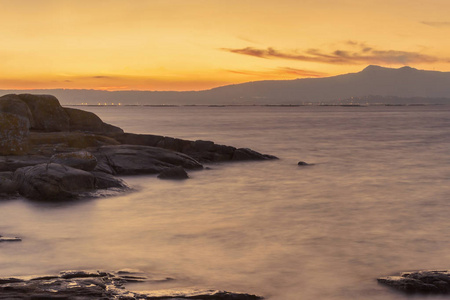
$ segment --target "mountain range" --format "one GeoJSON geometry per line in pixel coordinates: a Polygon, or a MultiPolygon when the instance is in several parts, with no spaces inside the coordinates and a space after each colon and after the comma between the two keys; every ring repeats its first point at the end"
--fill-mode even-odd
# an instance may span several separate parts
{"type": "Polygon", "coordinates": [[[30,93],[55,95],[63,105],[85,104],[92,105],[104,104],[141,105],[297,105],[313,103],[342,104],[450,104],[450,72],[429,71],[406,67],[395,69],[371,65],[359,72],[323,78],[310,78],[290,80],[276,80],[258,81],[224,86],[202,91],[186,91],[182,92],[168,91],[111,91],[72,89],[18,90],[0,90],[0,95],[12,93],[30,93]]]}

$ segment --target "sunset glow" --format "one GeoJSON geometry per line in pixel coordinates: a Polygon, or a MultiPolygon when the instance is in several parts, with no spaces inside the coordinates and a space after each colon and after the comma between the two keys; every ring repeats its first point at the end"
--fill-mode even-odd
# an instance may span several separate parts
{"type": "Polygon", "coordinates": [[[392,67],[410,66],[420,69],[450,71],[450,20],[448,16],[450,5],[448,0],[421,1],[417,0],[382,0],[378,1],[356,0],[257,1],[183,0],[122,1],[114,0],[84,1],[47,0],[25,1],[0,0],[1,13],[0,24],[1,47],[0,52],[2,71],[0,75],[0,89],[37,89],[51,88],[125,90],[201,90],[228,84],[271,79],[288,79],[329,76],[358,71],[370,64],[392,67]]]}

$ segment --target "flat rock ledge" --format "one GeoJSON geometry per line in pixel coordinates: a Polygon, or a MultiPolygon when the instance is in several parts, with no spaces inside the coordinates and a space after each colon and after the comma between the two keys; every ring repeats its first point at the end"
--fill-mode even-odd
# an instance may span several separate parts
{"type": "Polygon", "coordinates": [[[99,271],[63,271],[58,275],[28,276],[4,278],[0,278],[0,299],[21,299],[32,300],[39,299],[96,300],[118,299],[125,300],[152,299],[167,299],[178,300],[182,299],[213,300],[255,300],[264,298],[254,295],[228,292],[215,290],[201,289],[159,290],[148,292],[133,292],[126,289],[124,284],[135,282],[157,282],[175,280],[172,278],[149,278],[144,274],[140,272],[130,271],[105,272],[99,271]]]}
{"type": "Polygon", "coordinates": [[[405,272],[397,276],[388,276],[379,278],[376,280],[380,283],[409,294],[450,294],[450,272],[446,270],[447,271],[427,271],[405,272]]]}

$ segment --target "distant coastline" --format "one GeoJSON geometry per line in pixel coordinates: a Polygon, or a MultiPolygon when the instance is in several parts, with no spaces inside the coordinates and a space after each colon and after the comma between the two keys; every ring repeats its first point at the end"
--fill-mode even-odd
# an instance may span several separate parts
{"type": "Polygon", "coordinates": [[[37,94],[50,94],[56,96],[60,101],[62,105],[109,105],[107,104],[168,106],[203,105],[227,106],[240,105],[291,105],[295,106],[310,105],[414,105],[450,104],[450,72],[444,72],[420,70],[408,67],[394,69],[375,66],[369,66],[360,72],[321,78],[310,78],[290,80],[279,80],[257,81],[218,87],[213,89],[198,91],[114,91],[79,89],[48,89],[26,90],[0,90],[0,95],[28,93],[37,94]]]}

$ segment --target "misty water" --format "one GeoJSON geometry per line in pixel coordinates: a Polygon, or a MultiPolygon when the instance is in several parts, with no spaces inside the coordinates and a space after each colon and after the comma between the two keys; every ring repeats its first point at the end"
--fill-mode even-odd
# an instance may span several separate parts
{"type": "Polygon", "coordinates": [[[0,205],[0,234],[23,237],[22,243],[0,243],[0,276],[39,274],[51,274],[68,269],[89,269],[116,270],[126,268],[139,269],[151,274],[171,277],[177,279],[166,283],[143,285],[130,285],[130,289],[145,290],[195,286],[258,294],[272,300],[349,299],[439,299],[439,297],[405,296],[376,283],[377,277],[410,270],[450,268],[450,106],[413,107],[81,107],[96,113],[105,121],[119,126],[128,132],[156,134],[194,140],[212,140],[217,143],[249,148],[280,157],[275,161],[211,164],[207,170],[190,172],[190,179],[185,181],[162,181],[153,176],[124,177],[134,191],[116,196],[82,200],[68,203],[45,204],[22,199],[1,200],[0,205]],[[304,167],[296,165],[301,160],[315,165],[304,167]]]}

